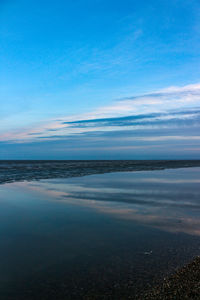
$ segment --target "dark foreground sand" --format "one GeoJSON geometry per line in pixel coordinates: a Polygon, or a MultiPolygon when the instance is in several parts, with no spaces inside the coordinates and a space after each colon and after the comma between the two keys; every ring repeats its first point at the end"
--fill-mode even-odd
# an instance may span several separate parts
{"type": "Polygon", "coordinates": [[[164,282],[159,286],[154,287],[153,289],[143,295],[138,299],[160,299],[164,300],[171,299],[200,299],[200,257],[196,257],[192,262],[175,272],[175,274],[164,280],[164,282]]]}

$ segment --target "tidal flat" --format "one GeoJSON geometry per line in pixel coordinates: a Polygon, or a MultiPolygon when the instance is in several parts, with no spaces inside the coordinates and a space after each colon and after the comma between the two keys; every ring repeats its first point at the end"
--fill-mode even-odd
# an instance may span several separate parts
{"type": "MultiPolygon", "coordinates": [[[[37,178],[21,176],[21,180],[4,180],[0,186],[0,231],[1,235],[0,244],[0,291],[2,299],[134,299],[140,299],[152,296],[154,287],[162,285],[165,279],[176,274],[177,270],[184,267],[200,254],[200,167],[193,162],[189,162],[170,168],[168,161],[163,167],[161,163],[155,167],[148,165],[146,170],[132,170],[133,164],[123,171],[118,169],[95,173],[90,166],[86,176],[59,178],[59,171],[56,176],[36,181],[37,178]]],[[[10,168],[6,176],[19,176],[20,172],[10,168]]],[[[30,163],[25,168],[27,172],[33,173],[30,163]]],[[[1,170],[1,179],[6,174],[1,170]]],[[[8,168],[4,161],[4,168],[8,168]]]]}

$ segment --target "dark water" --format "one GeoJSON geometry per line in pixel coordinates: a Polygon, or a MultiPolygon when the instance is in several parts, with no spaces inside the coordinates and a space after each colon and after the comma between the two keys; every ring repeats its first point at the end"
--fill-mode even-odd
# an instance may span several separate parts
{"type": "Polygon", "coordinates": [[[39,181],[6,183],[0,186],[0,299],[133,299],[137,299],[142,292],[161,280],[176,268],[191,260],[195,256],[200,254],[200,167],[168,170],[131,172],[120,172],[74,178],[56,179],[48,179],[39,181]]]}

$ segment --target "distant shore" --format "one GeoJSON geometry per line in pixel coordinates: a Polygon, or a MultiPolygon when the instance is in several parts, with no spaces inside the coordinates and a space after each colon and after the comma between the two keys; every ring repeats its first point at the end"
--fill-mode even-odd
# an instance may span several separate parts
{"type": "Polygon", "coordinates": [[[28,181],[45,179],[78,177],[82,176],[98,174],[117,172],[149,171],[157,170],[172,169],[181,168],[196,167],[200,167],[200,160],[95,160],[79,160],[81,161],[61,160],[17,160],[0,160],[0,184],[19,181],[28,181]]]}

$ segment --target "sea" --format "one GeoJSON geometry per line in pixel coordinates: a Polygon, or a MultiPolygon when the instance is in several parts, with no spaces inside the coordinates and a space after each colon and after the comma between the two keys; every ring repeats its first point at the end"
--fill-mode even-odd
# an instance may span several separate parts
{"type": "Polygon", "coordinates": [[[150,290],[179,268],[200,254],[200,161],[105,161],[5,161],[1,160],[0,166],[0,300],[65,299],[141,299],[144,292],[150,290]]]}

